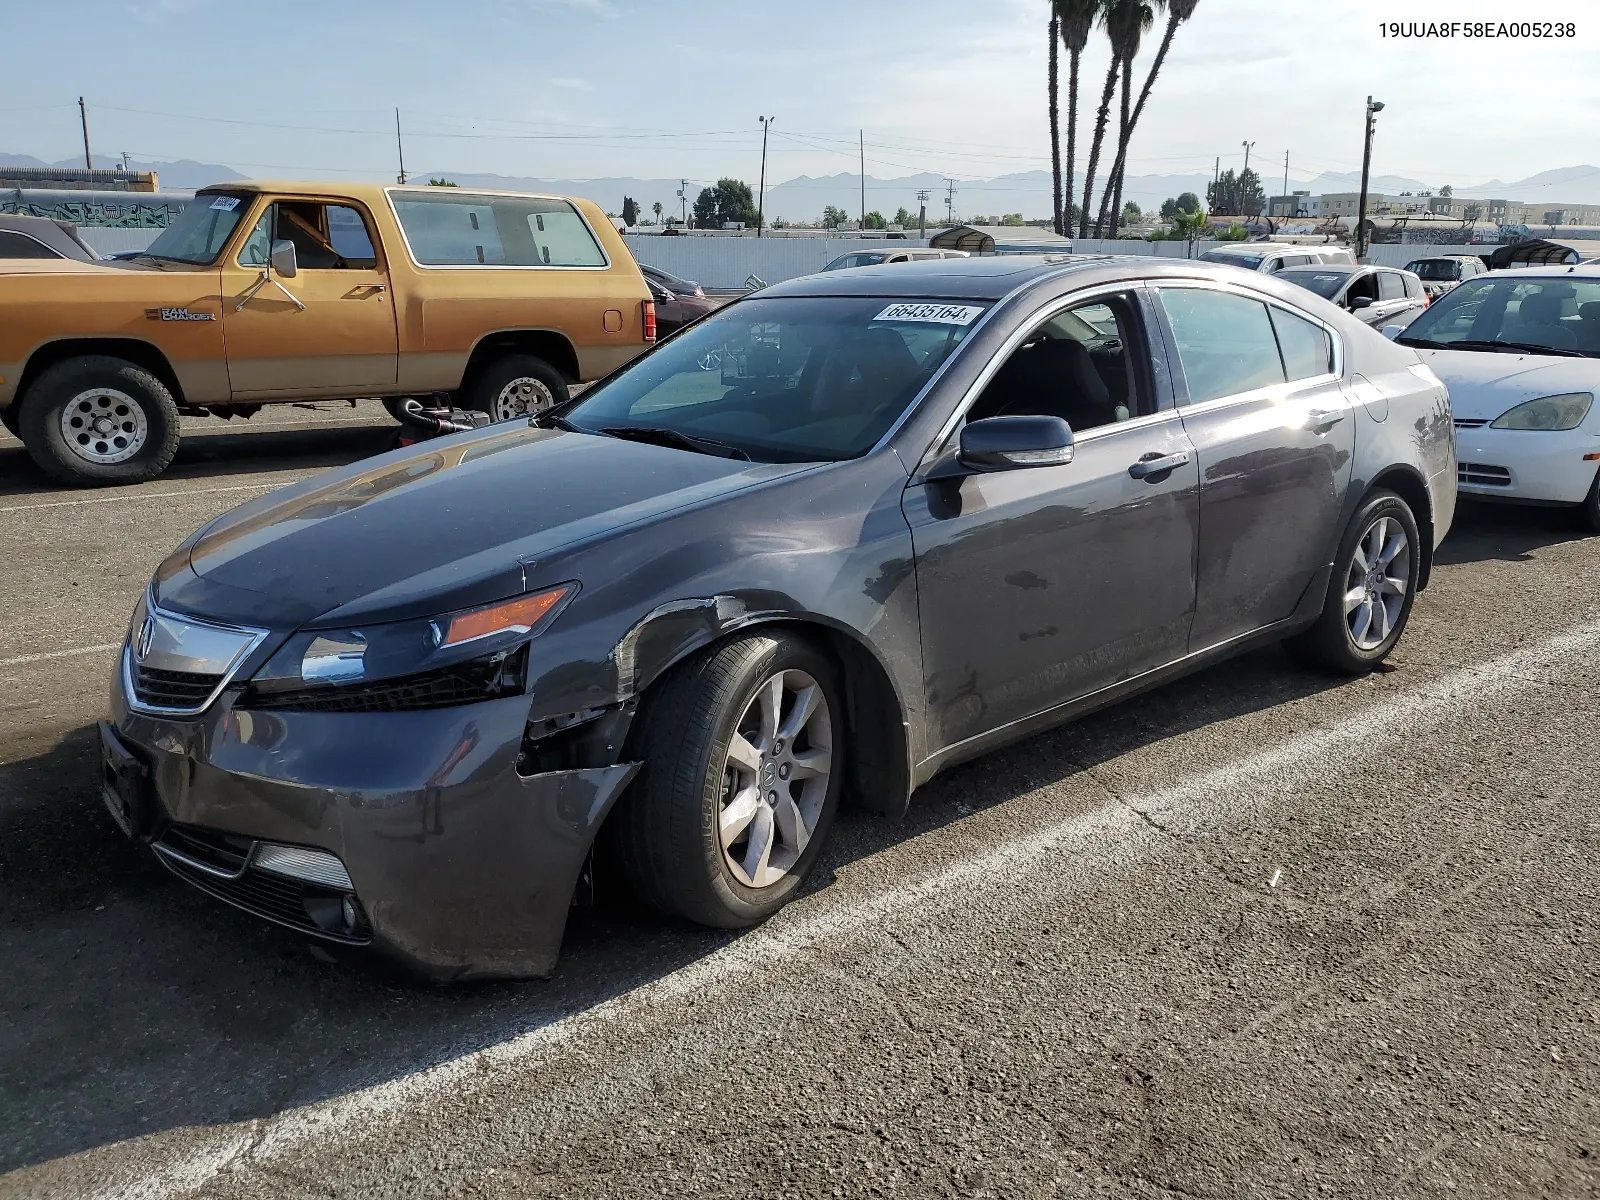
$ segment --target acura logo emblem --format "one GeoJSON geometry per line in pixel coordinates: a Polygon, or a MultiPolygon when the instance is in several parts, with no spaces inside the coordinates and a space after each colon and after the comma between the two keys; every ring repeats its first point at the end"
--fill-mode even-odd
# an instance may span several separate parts
{"type": "Polygon", "coordinates": [[[137,636],[135,643],[135,659],[142,661],[149,652],[155,631],[155,621],[153,616],[147,616],[137,636]]]}

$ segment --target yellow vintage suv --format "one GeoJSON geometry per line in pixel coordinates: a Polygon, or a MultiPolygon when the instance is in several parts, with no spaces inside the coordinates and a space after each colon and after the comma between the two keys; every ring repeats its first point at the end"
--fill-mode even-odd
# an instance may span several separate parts
{"type": "Polygon", "coordinates": [[[656,338],[652,296],[627,246],[603,212],[585,199],[434,187],[235,182],[202,191],[142,255],[114,262],[0,260],[0,419],[48,474],[65,483],[96,485],[146,481],[165,470],[178,448],[180,412],[248,417],[266,404],[334,398],[399,397],[453,393],[455,403],[503,420],[534,413],[566,400],[568,384],[597,379],[645,350],[656,338]]]}

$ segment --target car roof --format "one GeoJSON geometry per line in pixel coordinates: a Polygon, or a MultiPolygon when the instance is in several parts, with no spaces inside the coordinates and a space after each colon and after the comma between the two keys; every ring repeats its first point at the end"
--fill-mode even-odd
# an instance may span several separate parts
{"type": "Polygon", "coordinates": [[[1519,278],[1577,278],[1591,280],[1600,280],[1600,259],[1593,262],[1564,265],[1547,265],[1504,268],[1489,272],[1495,276],[1508,275],[1513,273],[1519,278]]]}
{"type": "Polygon", "coordinates": [[[1326,263],[1318,265],[1305,265],[1286,268],[1276,274],[1281,276],[1302,275],[1352,274],[1364,270],[1379,269],[1370,264],[1326,263]]]}
{"type": "Polygon", "coordinates": [[[1238,268],[1196,260],[1159,258],[1151,255],[1071,254],[1041,256],[1021,254],[930,260],[903,264],[850,268],[796,278],[761,290],[755,297],[830,296],[873,296],[917,298],[999,300],[1041,280],[1085,274],[1142,279],[1161,277],[1237,278],[1238,268]]]}

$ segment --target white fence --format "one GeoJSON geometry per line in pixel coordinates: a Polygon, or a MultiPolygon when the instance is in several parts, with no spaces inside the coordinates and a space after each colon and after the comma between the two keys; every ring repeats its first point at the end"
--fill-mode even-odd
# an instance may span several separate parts
{"type": "Polygon", "coordinates": [[[625,235],[625,240],[639,262],[714,289],[742,288],[752,273],[769,285],[816,272],[836,257],[858,250],[885,250],[927,245],[927,241],[911,238],[903,240],[865,239],[722,237],[638,235],[625,235]]]}

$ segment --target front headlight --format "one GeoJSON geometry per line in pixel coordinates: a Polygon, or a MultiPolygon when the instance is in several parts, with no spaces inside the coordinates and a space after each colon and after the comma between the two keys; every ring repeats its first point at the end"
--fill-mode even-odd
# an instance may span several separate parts
{"type": "Polygon", "coordinates": [[[304,631],[290,638],[252,680],[243,707],[348,711],[395,711],[475,702],[520,692],[525,685],[526,643],[548,625],[578,588],[574,582],[486,606],[429,619],[374,625],[361,629],[304,631]]]}
{"type": "Polygon", "coordinates": [[[1491,428],[1521,430],[1558,431],[1575,429],[1586,418],[1593,401],[1593,394],[1588,392],[1576,392],[1542,397],[1519,404],[1502,415],[1492,423],[1491,428]]]}

